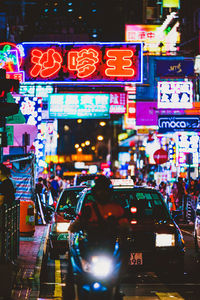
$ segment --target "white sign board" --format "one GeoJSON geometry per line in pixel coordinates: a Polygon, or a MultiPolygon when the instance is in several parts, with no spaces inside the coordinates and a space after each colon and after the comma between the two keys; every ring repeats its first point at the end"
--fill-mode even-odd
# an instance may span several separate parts
{"type": "Polygon", "coordinates": [[[178,108],[180,109],[193,108],[193,83],[189,81],[161,81],[163,82],[158,82],[158,108],[169,108],[174,109],[178,108]]]}

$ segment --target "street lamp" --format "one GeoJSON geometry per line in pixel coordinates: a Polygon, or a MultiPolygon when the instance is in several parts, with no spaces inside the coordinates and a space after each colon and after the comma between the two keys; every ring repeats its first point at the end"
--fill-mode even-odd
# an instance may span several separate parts
{"type": "Polygon", "coordinates": [[[98,141],[103,141],[104,139],[105,138],[101,135],[98,135],[97,138],[98,141]]]}
{"type": "Polygon", "coordinates": [[[90,141],[88,140],[86,140],[85,143],[86,146],[89,146],[90,145],[90,141]]]}

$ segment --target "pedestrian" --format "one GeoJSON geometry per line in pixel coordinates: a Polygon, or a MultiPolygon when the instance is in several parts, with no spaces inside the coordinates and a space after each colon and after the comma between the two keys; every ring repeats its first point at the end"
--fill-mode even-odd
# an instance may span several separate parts
{"type": "Polygon", "coordinates": [[[59,193],[59,185],[57,181],[58,180],[56,180],[54,175],[51,175],[50,180],[50,190],[54,201],[54,205],[56,205],[57,200],[59,193]]]}
{"type": "Polygon", "coordinates": [[[0,163],[0,206],[4,204],[11,205],[15,199],[15,189],[12,180],[9,178],[10,174],[10,170],[2,163],[0,163]]]}

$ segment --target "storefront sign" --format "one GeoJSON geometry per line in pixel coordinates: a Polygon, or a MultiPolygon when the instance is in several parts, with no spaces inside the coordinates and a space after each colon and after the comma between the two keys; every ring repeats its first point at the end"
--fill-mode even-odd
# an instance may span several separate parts
{"type": "Polygon", "coordinates": [[[110,94],[96,93],[68,93],[64,94],[51,94],[49,97],[49,114],[50,118],[59,118],[63,119],[68,118],[76,119],[81,118],[90,118],[94,119],[109,118],[110,116],[109,112],[110,106],[110,94]]]}
{"type": "Polygon", "coordinates": [[[121,93],[115,92],[117,93],[110,93],[110,114],[122,114],[126,113],[127,96],[127,94],[125,93],[121,93]]]}
{"type": "Polygon", "coordinates": [[[193,106],[193,83],[189,81],[171,81],[173,82],[167,81],[161,81],[163,82],[158,82],[158,108],[178,108],[182,109],[183,108],[192,108],[193,106]]]}
{"type": "Polygon", "coordinates": [[[125,40],[128,42],[144,42],[144,52],[153,54],[157,54],[161,52],[172,51],[177,51],[177,45],[180,41],[180,34],[178,30],[179,25],[177,13],[175,12],[171,12],[164,21],[162,25],[145,25],[141,24],[139,25],[135,25],[129,24],[125,25],[125,40]],[[174,21],[173,27],[169,24],[174,21]],[[164,44],[160,47],[160,43],[164,44]]]}
{"type": "Polygon", "coordinates": [[[193,76],[194,74],[194,62],[191,58],[191,60],[188,59],[168,60],[164,59],[166,60],[158,60],[156,65],[157,73],[156,71],[157,76],[174,76],[178,77],[189,76],[193,76]]]}
{"type": "Polygon", "coordinates": [[[18,80],[21,82],[25,81],[24,80],[24,72],[22,71],[20,71],[20,66],[22,62],[22,54],[19,49],[15,44],[7,42],[2,42],[4,43],[0,43],[0,69],[5,69],[6,71],[6,78],[9,79],[13,79],[18,80]]]}
{"type": "Polygon", "coordinates": [[[165,116],[159,116],[158,118],[158,122],[159,132],[162,133],[170,132],[183,131],[200,131],[200,120],[199,116],[171,116],[173,117],[165,116]]]}
{"type": "Polygon", "coordinates": [[[83,43],[69,42],[40,42],[36,43],[30,42],[23,42],[22,46],[24,50],[25,56],[23,63],[23,67],[25,71],[25,81],[28,82],[32,81],[37,82],[71,83],[75,84],[86,83],[99,83],[103,84],[108,83],[116,84],[131,83],[141,83],[143,79],[142,70],[142,43],[125,43],[121,42],[109,43],[104,43],[96,42],[92,43],[82,42],[83,43]]]}

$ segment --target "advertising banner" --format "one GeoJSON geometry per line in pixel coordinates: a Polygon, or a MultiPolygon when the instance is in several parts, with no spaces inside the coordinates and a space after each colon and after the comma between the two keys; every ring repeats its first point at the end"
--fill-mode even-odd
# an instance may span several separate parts
{"type": "Polygon", "coordinates": [[[142,43],[108,42],[95,42],[91,43],[85,42],[24,42],[22,45],[24,55],[22,67],[25,72],[25,82],[29,82],[62,83],[78,84],[83,83],[98,83],[103,84],[110,83],[114,84],[135,83],[142,83],[143,79],[143,73],[142,75],[143,66],[142,43]]]}
{"type": "Polygon", "coordinates": [[[176,115],[178,116],[161,115],[163,116],[158,116],[158,121],[159,133],[173,132],[180,131],[200,131],[200,117],[198,116],[185,116],[187,115],[181,116],[176,115]]]}
{"type": "Polygon", "coordinates": [[[49,97],[49,114],[50,118],[58,118],[62,119],[69,118],[74,119],[85,118],[98,119],[105,118],[109,118],[110,116],[109,112],[110,108],[110,94],[92,93],[68,93],[64,94],[51,94],[49,97]]]}
{"type": "Polygon", "coordinates": [[[157,63],[156,68],[156,72],[157,76],[174,76],[179,77],[190,76],[194,76],[194,62],[191,58],[191,60],[187,59],[180,59],[176,60],[158,60],[157,63]]]}
{"type": "Polygon", "coordinates": [[[171,108],[175,109],[180,108],[180,109],[191,108],[193,107],[193,83],[190,81],[159,81],[158,84],[157,88],[158,92],[158,108],[171,108]]]}

